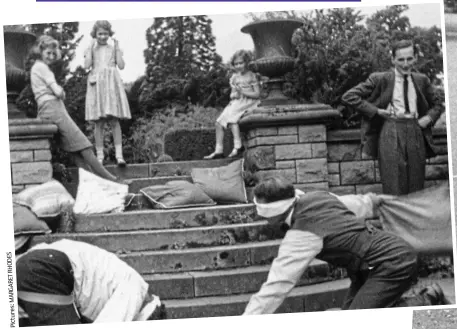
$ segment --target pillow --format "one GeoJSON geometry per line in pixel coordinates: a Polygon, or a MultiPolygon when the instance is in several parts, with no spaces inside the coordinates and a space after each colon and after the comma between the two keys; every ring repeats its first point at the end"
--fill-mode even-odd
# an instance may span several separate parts
{"type": "Polygon", "coordinates": [[[114,182],[104,179],[81,168],[79,168],[79,183],[76,197],[76,201],[73,210],[74,214],[80,214],[84,215],[108,213],[113,212],[122,212],[125,208],[125,203],[128,193],[128,187],[127,185],[114,182]]]}
{"type": "Polygon", "coordinates": [[[210,168],[193,168],[191,174],[194,184],[201,188],[207,195],[217,202],[224,203],[248,203],[243,176],[243,169],[244,159],[240,159],[222,167],[210,168]]]}
{"type": "Polygon", "coordinates": [[[21,249],[29,240],[31,237],[31,235],[26,234],[22,234],[20,235],[15,235],[15,251],[17,251],[21,249]]]}
{"type": "Polygon", "coordinates": [[[25,206],[13,203],[13,211],[14,227],[15,237],[21,235],[31,235],[46,234],[51,233],[51,231],[47,224],[43,221],[38,219],[38,217],[29,209],[25,206]]]}
{"type": "Polygon", "coordinates": [[[19,204],[29,207],[39,218],[54,218],[59,216],[63,208],[67,206],[73,206],[75,201],[62,184],[55,180],[51,180],[47,182],[37,186],[30,187],[22,191],[15,196],[14,201],[19,204]]]}
{"type": "Polygon", "coordinates": [[[185,207],[191,207],[215,205],[215,202],[199,188],[190,182],[186,181],[175,180],[167,182],[165,185],[156,185],[145,188],[140,191],[151,203],[154,208],[159,209],[169,209],[185,207]]]}

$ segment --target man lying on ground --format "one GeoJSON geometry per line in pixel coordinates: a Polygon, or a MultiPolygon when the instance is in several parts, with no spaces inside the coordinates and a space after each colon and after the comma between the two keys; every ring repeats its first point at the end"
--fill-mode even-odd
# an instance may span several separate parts
{"type": "Polygon", "coordinates": [[[165,319],[165,308],[158,297],[148,293],[148,285],[144,280],[141,275],[114,254],[87,243],[64,239],[50,244],[42,243],[29,249],[30,241],[20,250],[16,251],[17,288],[19,304],[28,315],[30,326],[117,322],[165,319]]]}
{"type": "Polygon", "coordinates": [[[318,258],[332,265],[347,269],[351,284],[342,309],[365,309],[391,307],[433,305],[446,303],[442,289],[436,284],[421,291],[409,301],[401,297],[417,280],[417,252],[407,242],[395,235],[375,228],[368,222],[362,221],[335,196],[327,192],[314,192],[304,193],[294,189],[293,185],[282,178],[272,177],[261,181],[254,189],[255,203],[258,215],[267,219],[272,226],[279,230],[285,229],[287,231],[279,249],[278,254],[272,264],[267,280],[258,293],[252,296],[243,315],[264,314],[274,313],[295,285],[313,259],[318,258]]]}

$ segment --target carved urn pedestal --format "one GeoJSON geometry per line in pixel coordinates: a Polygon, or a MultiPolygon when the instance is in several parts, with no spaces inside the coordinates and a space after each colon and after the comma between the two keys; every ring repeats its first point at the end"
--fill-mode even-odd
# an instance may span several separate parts
{"type": "Polygon", "coordinates": [[[253,39],[257,58],[251,65],[251,69],[269,78],[268,84],[269,90],[268,96],[262,100],[258,108],[246,114],[240,121],[240,126],[246,138],[245,144],[247,148],[245,155],[246,166],[249,171],[255,172],[257,179],[261,179],[271,175],[281,175],[302,190],[328,190],[327,135],[327,124],[340,116],[340,112],[325,104],[300,104],[295,100],[289,98],[283,94],[282,87],[284,80],[284,75],[294,69],[295,61],[291,54],[292,45],[290,40],[295,29],[301,26],[302,22],[298,20],[280,19],[254,22],[242,28],[242,32],[250,33],[253,39]]]}

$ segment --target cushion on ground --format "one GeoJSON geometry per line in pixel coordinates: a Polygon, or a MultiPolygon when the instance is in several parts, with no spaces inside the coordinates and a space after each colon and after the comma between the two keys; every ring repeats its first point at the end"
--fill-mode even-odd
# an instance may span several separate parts
{"type": "Polygon", "coordinates": [[[74,205],[75,201],[62,184],[55,180],[51,180],[47,182],[36,186],[26,188],[14,197],[14,201],[18,204],[26,206],[40,218],[54,218],[60,215],[61,211],[66,207],[70,207],[74,205]]]}
{"type": "Polygon", "coordinates": [[[13,203],[13,210],[14,228],[15,236],[26,235],[44,234],[51,233],[50,229],[46,223],[38,218],[28,207],[18,204],[13,203]]]}
{"type": "Polygon", "coordinates": [[[128,193],[128,187],[127,185],[114,182],[104,179],[81,168],[79,170],[79,182],[75,204],[73,210],[75,214],[82,214],[86,215],[116,212],[122,212],[125,207],[125,203],[128,193]]]}
{"type": "Polygon", "coordinates": [[[225,166],[213,168],[193,168],[191,174],[194,184],[201,188],[206,194],[218,203],[247,203],[248,201],[243,176],[243,169],[244,161],[242,158],[241,160],[235,161],[225,166]]]}
{"type": "Polygon", "coordinates": [[[154,208],[159,209],[168,209],[188,207],[206,206],[215,205],[215,202],[203,191],[197,186],[187,181],[176,180],[178,181],[170,181],[163,185],[155,185],[144,188],[140,191],[151,203],[154,208]]]}

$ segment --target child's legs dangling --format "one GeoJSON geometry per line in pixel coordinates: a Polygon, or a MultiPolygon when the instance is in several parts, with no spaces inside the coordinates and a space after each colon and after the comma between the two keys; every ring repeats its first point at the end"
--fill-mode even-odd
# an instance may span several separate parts
{"type": "Polygon", "coordinates": [[[232,125],[231,123],[231,130],[233,135],[234,143],[234,147],[232,151],[228,156],[229,158],[234,157],[238,155],[243,152],[244,149],[242,145],[240,129],[238,124],[237,123],[233,123],[232,125]]]}
{"type": "Polygon", "coordinates": [[[217,123],[216,124],[216,141],[215,152],[218,153],[223,153],[223,145],[224,133],[224,128],[221,124],[217,123]]]}
{"type": "Polygon", "coordinates": [[[237,149],[241,148],[242,144],[241,140],[240,131],[239,125],[237,123],[233,123],[232,125],[231,123],[231,129],[233,136],[234,144],[234,148],[237,149]]]}
{"type": "Polygon", "coordinates": [[[103,162],[104,156],[104,133],[105,121],[104,119],[100,119],[95,122],[94,136],[95,138],[95,144],[97,156],[97,158],[99,162],[103,162]]]}
{"type": "Polygon", "coordinates": [[[108,171],[105,168],[97,159],[91,148],[87,148],[85,149],[80,151],[79,154],[84,160],[84,161],[87,165],[91,167],[93,173],[103,178],[113,181],[117,181],[117,177],[113,175],[108,171]]]}
{"type": "Polygon", "coordinates": [[[210,159],[219,158],[223,156],[223,146],[224,132],[224,128],[220,123],[216,122],[216,144],[215,149],[213,153],[209,155],[204,157],[204,159],[210,159]]]}

